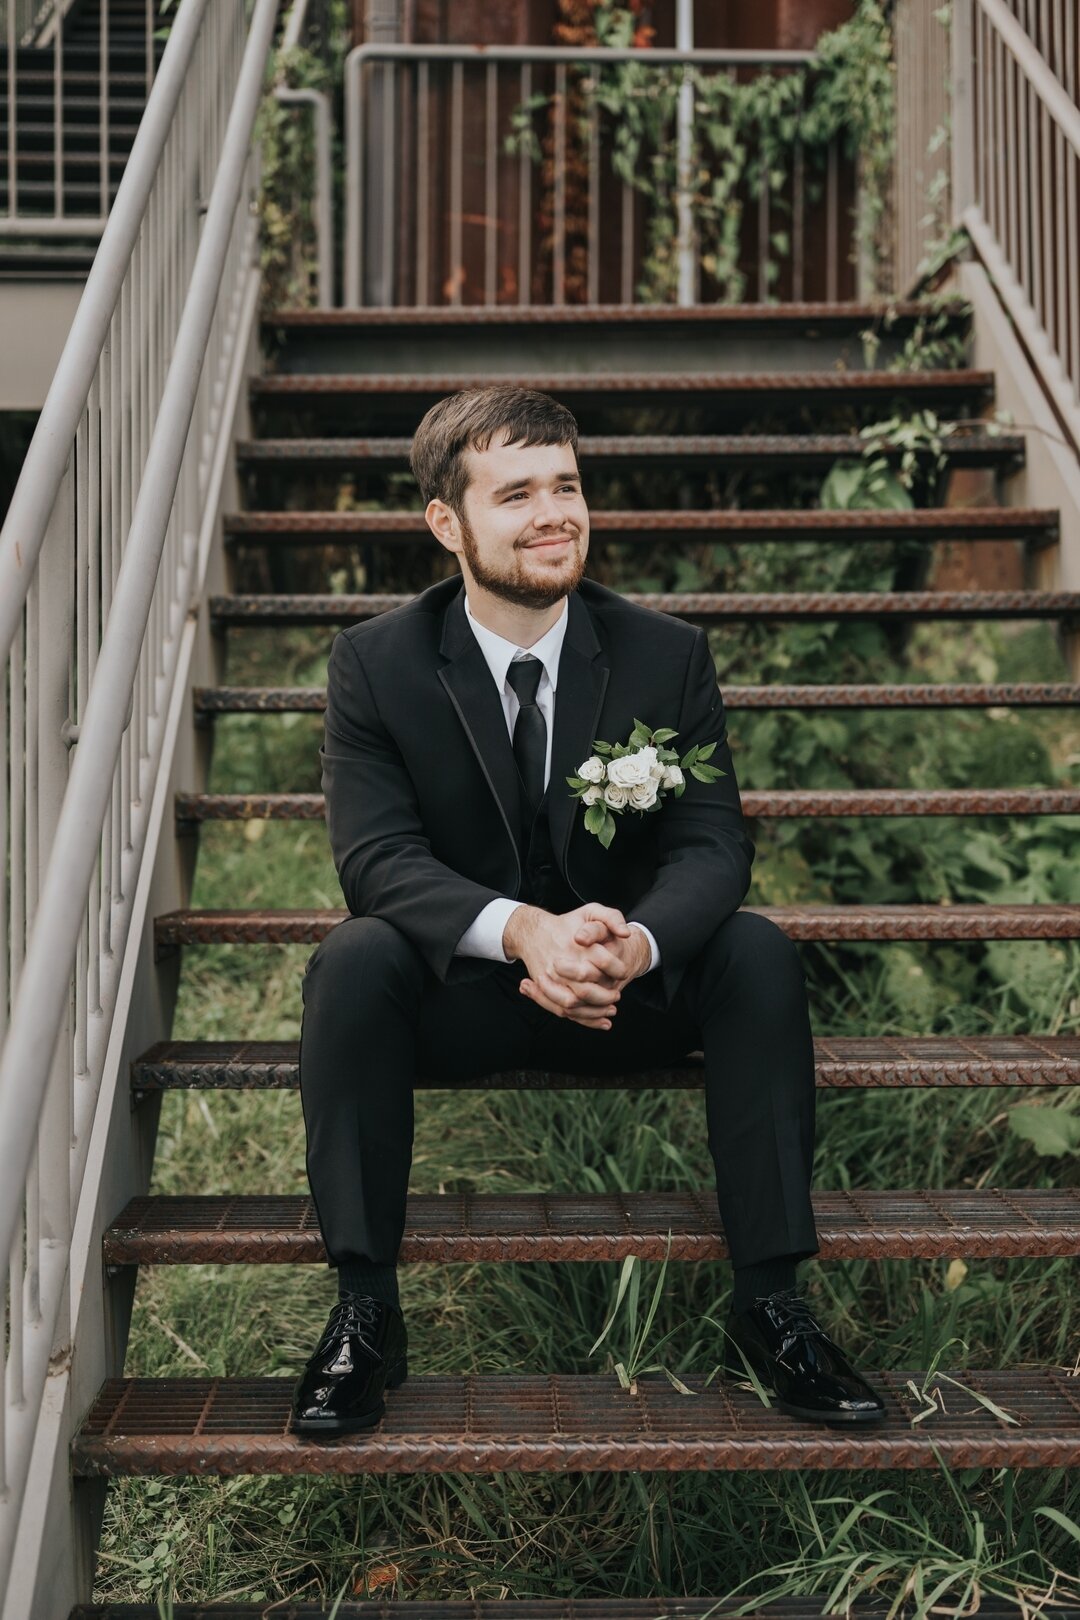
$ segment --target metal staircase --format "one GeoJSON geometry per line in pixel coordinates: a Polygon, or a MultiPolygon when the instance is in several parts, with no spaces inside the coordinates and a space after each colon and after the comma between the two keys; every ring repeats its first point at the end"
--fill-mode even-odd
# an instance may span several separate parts
{"type": "MultiPolygon", "coordinates": [[[[401,493],[410,435],[427,404],[461,383],[509,374],[560,394],[580,418],[598,578],[646,548],[666,577],[636,600],[732,636],[775,625],[880,624],[897,652],[917,625],[1040,619],[1058,631],[1061,679],[857,684],[824,658],[813,683],[722,684],[734,730],[760,712],[948,711],[958,726],[987,708],[1075,708],[1080,700],[1080,326],[1066,266],[1076,260],[1077,211],[1047,207],[1018,241],[1009,196],[1052,197],[1051,142],[1025,144],[1028,115],[1045,118],[1080,161],[1080,118],[1002,0],[956,0],[952,210],[982,254],[957,266],[956,283],[976,312],[950,317],[969,352],[957,370],[891,370],[923,307],[902,303],[869,368],[858,335],[881,311],[850,304],[380,308],[277,314],[258,327],[258,156],[252,137],[279,10],[275,0],[180,0],[160,64],[147,53],[144,0],[85,0],[68,8],[63,39],[8,37],[0,100],[10,136],[0,166],[8,250],[47,273],[64,238],[103,236],[0,539],[0,1190],[5,1359],[0,1434],[0,1614],[3,1620],[158,1620],[158,1605],[88,1603],[107,1481],[122,1475],[865,1470],[965,1467],[1063,1469],[1080,1464],[1080,1382],[1075,1364],[953,1369],[979,1399],[920,1416],[911,1397],[931,1376],[917,1367],[865,1368],[889,1401],[884,1425],[854,1436],[783,1418],[748,1386],[686,1374],[694,1400],[647,1374],[628,1392],[610,1375],[548,1370],[412,1372],[374,1431],[323,1447],[291,1434],[287,1378],[123,1376],[139,1266],[324,1263],[318,1225],[303,1193],[156,1195],[151,1177],[162,1093],[296,1090],[297,1047],[239,1027],[217,1042],[173,1039],[172,1012],[185,962],[205,944],[237,943],[258,975],[273,943],[318,941],[343,915],[332,909],[206,911],[192,905],[192,868],[204,824],[274,820],[310,833],[324,806],[311,791],[206,792],[208,759],[219,718],[245,713],[259,729],[325,707],[322,687],[229,682],[225,649],[255,632],[324,631],[389,611],[431,580],[432,539],[401,493]],[[966,505],[939,481],[933,503],[913,512],[822,511],[806,493],[894,405],[950,417],[949,469],[982,477],[993,497],[966,505]],[[711,547],[790,543],[794,556],[901,540],[904,561],[889,591],[721,591],[680,565],[711,547]],[[1001,546],[1024,556],[1023,589],[935,589],[929,563],[938,542],[1001,546]],[[363,563],[360,594],[330,575],[343,550],[363,563]],[[106,103],[118,116],[96,158],[79,144],[102,126],[106,103]],[[765,485],[767,501],[725,495],[742,474],[765,485]],[[366,509],[338,511],[333,491],[346,476],[366,509]],[[1003,401],[1021,426],[1001,432],[986,417],[1003,401]],[[108,11],[107,74],[93,74],[108,11]]],[[[712,1193],[653,1186],[637,1192],[417,1193],[410,1198],[402,1262],[726,1261],[712,1193]]],[[[1080,1255],[1077,1188],[987,1186],[818,1187],[822,1260],[1057,1259],[1080,1255]]],[[[869,1092],[1077,1087],[1080,1037],[1050,1029],[992,1035],[884,1037],[872,1030],[815,1040],[817,1083],[858,1110],[869,1092]]],[[[813,903],[760,907],[798,942],[873,945],[1080,939],[1080,905],[813,903]]],[[[745,819],[1078,815],[1080,790],[1058,787],[761,788],[739,773],[745,819]]],[[[542,1601],[343,1604],[336,1613],[432,1620],[696,1620],[712,1598],[574,1599],[542,1601]]],[[[388,289],[402,285],[392,231],[364,244],[360,82],[409,46],[354,50],[347,73],[345,287],[367,289],[378,246],[388,289]]],[[[479,1091],[696,1090],[703,1084],[699,1053],[673,1068],[591,1076],[518,1069],[474,1082],[479,1091]]],[[[450,187],[465,168],[463,48],[454,47],[450,187]]],[[[174,1620],[251,1620],[266,1604],[178,1604],[174,1620]]],[[[911,149],[930,149],[929,107],[906,103],[911,149]]],[[[762,1605],[770,1620],[808,1620],[821,1598],[762,1605]]],[[[423,226],[416,286],[440,284],[423,226]]],[[[923,218],[913,171],[902,174],[909,226],[923,218]]],[[[485,217],[485,290],[493,285],[495,214],[485,217]]],[[[1014,1620],[1015,1608],[982,1598],[987,1620],[1014,1620]]],[[[315,1618],[318,1606],[284,1601],[273,1612],[315,1618]]],[[[463,193],[445,246],[460,249],[463,193]]]]}
{"type": "MultiPolygon", "coordinates": [[[[710,326],[701,309],[649,311],[634,325],[624,311],[472,312],[355,312],[276,318],[265,335],[273,367],[250,384],[256,435],[236,446],[248,507],[223,516],[228,547],[270,567],[346,544],[363,548],[369,574],[387,579],[427,536],[420,512],[394,508],[340,513],[313,505],[310,490],[330,472],[349,471],[366,500],[378,499],[423,409],[443,392],[503,371],[507,356],[519,356],[521,377],[568,400],[579,415],[596,545],[664,544],[673,561],[687,542],[810,539],[823,546],[899,536],[923,541],[1012,539],[1033,550],[1056,544],[1057,512],[1000,506],[887,513],[769,510],[610,508],[604,482],[634,458],[642,491],[658,466],[673,478],[764,464],[780,488],[792,469],[820,466],[851,446],[857,421],[891,401],[936,402],[961,419],[955,463],[994,468],[1003,494],[1024,453],[1022,435],[988,436],[975,414],[993,402],[994,377],[984,372],[910,373],[862,370],[853,341],[872,310],[786,307],[728,310],[710,326]],[[605,362],[612,333],[625,332],[640,357],[632,374],[605,362]],[[546,375],[532,357],[573,341],[579,365],[546,375]],[[784,422],[768,436],[736,430],[766,404],[784,422]],[[693,336],[697,367],[671,369],[669,354],[693,336]],[[757,347],[761,365],[726,371],[723,356],[757,347]],[[408,348],[436,371],[386,365],[408,348]],[[796,351],[801,369],[776,370],[775,357],[796,351]],[[413,341],[421,320],[436,356],[413,341]],[[491,366],[486,352],[496,335],[503,364],[491,366]],[[643,417],[662,420],[663,432],[640,431],[643,417]]],[[[1068,1367],[1029,1367],[959,1375],[1021,1420],[1010,1428],[976,1405],[925,1428],[911,1425],[910,1368],[874,1373],[889,1400],[888,1422],[872,1435],[841,1435],[766,1411],[750,1388],[687,1378],[698,1398],[688,1402],[657,1376],[627,1395],[611,1376],[412,1373],[375,1431],[324,1446],[290,1432],[288,1382],[279,1378],[109,1379],[74,1441],[77,1475],[545,1470],[914,1468],[938,1465],[1061,1466],[1080,1462],[1080,1390],[1068,1367]]],[[[631,1195],[412,1195],[401,1261],[569,1261],[664,1256],[723,1260],[727,1251],[709,1190],[677,1195],[658,1190],[631,1195]]],[[[984,1187],[817,1192],[823,1257],[963,1258],[1080,1255],[1080,1192],[984,1187]]],[[[194,1187],[186,1197],[136,1197],[106,1231],[104,1257],[109,1266],[325,1262],[318,1226],[307,1197],[201,1197],[194,1187]]],[[[1072,1036],[886,1039],[817,1039],[818,1085],[845,1089],[1080,1084],[1080,1040],[1072,1036]]],[[[907,592],[763,595],[665,592],[636,599],[702,624],[856,616],[877,621],[1036,618],[1064,622],[1080,610],[1079,593],[919,590],[907,592]]],[[[763,910],[798,941],[1077,939],[1080,907],[1061,905],[805,905],[763,910]]],[[[742,783],[746,817],[1080,814],[1080,791],[1039,789],[763,791],[742,783]]],[[[231,1043],[158,1043],[132,1064],[131,1089],[140,1106],[167,1089],[296,1088],[297,1049],[237,1032],[231,1043]]],[[[1073,705],[1080,694],[1073,682],[1024,686],[833,686],[820,686],[724,688],[727,708],[984,708],[994,704],[1073,705]]],[[[340,920],[341,911],[186,911],[159,914],[154,931],[159,955],[225,941],[258,950],[268,944],[317,942],[340,920]]],[[[409,596],[372,588],[366,594],[218,593],[208,607],[220,635],[241,636],[252,627],[338,625],[390,611],[409,596]]],[[[321,820],[323,804],[314,793],[181,794],[174,800],[178,832],[188,837],[209,820],[321,820]]],[[[701,1067],[591,1077],[516,1070],[475,1081],[478,1088],[700,1088],[701,1067]]],[[[322,689],[199,687],[191,700],[204,726],[221,714],[318,712],[322,689]]]]}

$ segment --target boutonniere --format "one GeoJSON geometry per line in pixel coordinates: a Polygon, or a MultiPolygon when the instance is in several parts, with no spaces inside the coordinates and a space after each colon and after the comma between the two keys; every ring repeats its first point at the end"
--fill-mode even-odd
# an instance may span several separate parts
{"type": "Polygon", "coordinates": [[[585,826],[608,849],[615,835],[615,815],[631,810],[649,815],[659,810],[668,791],[678,798],[685,792],[685,771],[706,784],[725,774],[720,768],[703,763],[714,752],[716,742],[693,747],[680,759],[677,752],[663,745],[678,734],[672,728],[651,729],[635,718],[634,730],[626,743],[613,744],[594,738],[595,753],[578,766],[577,773],[565,779],[585,806],[585,826]]]}

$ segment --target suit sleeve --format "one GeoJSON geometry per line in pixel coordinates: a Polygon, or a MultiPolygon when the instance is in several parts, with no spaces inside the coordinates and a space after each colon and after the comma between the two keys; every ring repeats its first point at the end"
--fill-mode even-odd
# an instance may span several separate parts
{"type": "Polygon", "coordinates": [[[439,979],[445,984],[457,942],[488,902],[504,897],[501,891],[470,880],[434,857],[422,824],[415,787],[397,745],[381,719],[363,665],[350,638],[341,633],[335,638],[329,662],[324,741],[320,752],[329,842],[346,903],[353,916],[379,916],[392,924],[417,947],[439,979]]]}
{"type": "Polygon", "coordinates": [[[706,634],[699,629],[689,662],[676,735],[669,744],[682,756],[696,744],[717,743],[706,763],[727,773],[706,784],[685,773],[685,790],[679,798],[669,794],[656,814],[658,865],[654,883],[627,914],[627,921],[643,922],[654,934],[661,953],[661,975],[668,998],[688,965],[719,925],[740,906],[750,886],[755,847],[745,827],[737,782],[728,741],[725,711],[706,634]]]}

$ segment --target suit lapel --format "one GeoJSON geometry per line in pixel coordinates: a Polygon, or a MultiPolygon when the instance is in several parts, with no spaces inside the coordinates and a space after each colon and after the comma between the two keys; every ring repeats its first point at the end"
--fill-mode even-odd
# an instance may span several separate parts
{"type": "Polygon", "coordinates": [[[482,650],[464,615],[464,586],[446,610],[440,652],[451,660],[437,671],[451,699],[500,811],[520,874],[519,831],[522,815],[518,773],[499,693],[482,650]]]}
{"type": "MultiPolygon", "coordinates": [[[[575,813],[583,814],[565,779],[591,752],[611,669],[586,605],[576,590],[568,596],[568,622],[559,662],[548,794],[548,809],[552,846],[564,874],[575,813]]],[[[449,661],[438,670],[498,806],[520,871],[518,829],[521,815],[519,778],[500,697],[483,652],[465,616],[465,592],[463,584],[446,609],[439,651],[449,661]]]]}

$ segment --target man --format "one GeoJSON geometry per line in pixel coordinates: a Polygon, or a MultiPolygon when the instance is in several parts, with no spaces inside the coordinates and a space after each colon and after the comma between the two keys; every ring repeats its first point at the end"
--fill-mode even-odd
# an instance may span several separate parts
{"type": "Polygon", "coordinates": [[[508,384],[466,390],[438,402],[420,422],[410,457],[433,535],[459,562],[462,577],[441,581],[399,608],[337,636],[331,653],[322,766],[330,843],[350,915],[312,954],[305,976],[300,1078],[312,1194],[340,1298],[294,1392],[293,1427],[308,1436],[333,1435],[373,1426],[384,1411],[383,1391],[405,1380],[407,1339],[396,1279],[412,1150],[414,1075],[439,1075],[452,1083],[525,1064],[577,1074],[650,1068],[704,1051],[707,1131],[735,1283],[723,1352],[733,1375],[746,1377],[743,1355],[785,1411],[816,1421],[859,1422],[881,1418],[884,1404],[827,1337],[795,1289],[796,1262],[818,1251],[810,1194],[816,1077],[803,967],[796,945],[770,920],[742,910],[755,849],[745,830],[714,663],[703,630],[635,605],[584,576],[590,523],[577,464],[577,425],[569,411],[545,395],[508,384]],[[652,814],[620,813],[609,848],[584,825],[585,809],[566,781],[602,742],[627,741],[637,718],[652,729],[674,727],[678,753],[712,742],[713,782],[691,778],[652,814]]]}

